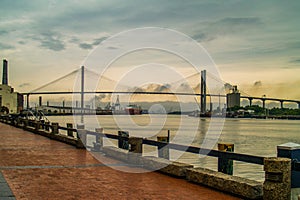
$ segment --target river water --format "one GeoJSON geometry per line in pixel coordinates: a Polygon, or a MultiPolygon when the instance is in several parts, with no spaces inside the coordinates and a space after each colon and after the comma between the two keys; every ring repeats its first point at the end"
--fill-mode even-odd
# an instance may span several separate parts
{"type": "MultiPolygon", "coordinates": [[[[117,134],[117,130],[122,130],[129,131],[130,136],[147,137],[145,138],[156,139],[156,136],[166,136],[168,130],[170,130],[171,142],[201,147],[210,147],[217,150],[217,142],[234,143],[234,152],[263,156],[276,156],[277,152],[276,149],[277,145],[289,142],[300,143],[300,121],[296,120],[280,120],[258,119],[223,119],[224,122],[220,119],[216,121],[208,118],[203,119],[186,116],[174,115],[138,115],[130,116],[124,115],[114,116],[104,115],[92,116],[86,115],[83,120],[87,130],[93,130],[98,127],[103,127],[105,133],[110,133],[117,134]],[[205,141],[209,141],[209,143],[202,143],[205,141]]],[[[173,150],[169,152],[171,160],[192,164],[196,167],[202,167],[217,170],[217,160],[216,158],[189,153],[184,153],[173,150]]],[[[263,166],[234,161],[234,175],[254,180],[263,181],[264,177],[263,166]]],[[[57,122],[62,126],[66,126],[66,123],[70,123],[77,124],[81,122],[80,116],[49,116],[48,119],[52,122],[57,122]]],[[[144,155],[157,155],[157,150],[153,147],[144,147],[144,155]]],[[[116,141],[105,140],[105,145],[116,145],[116,141]]]]}

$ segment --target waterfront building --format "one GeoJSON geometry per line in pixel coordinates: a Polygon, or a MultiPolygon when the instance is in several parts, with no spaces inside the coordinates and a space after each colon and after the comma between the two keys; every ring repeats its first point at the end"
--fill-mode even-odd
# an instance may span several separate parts
{"type": "Polygon", "coordinates": [[[3,67],[2,84],[0,84],[0,109],[1,107],[0,113],[6,113],[4,114],[13,113],[19,113],[23,108],[23,95],[19,93],[14,91],[14,88],[8,85],[8,64],[7,60],[3,60],[3,67]]]}
{"type": "Polygon", "coordinates": [[[233,86],[229,93],[226,96],[227,108],[229,108],[236,107],[236,106],[240,107],[240,93],[237,88],[237,86],[233,86]]]}

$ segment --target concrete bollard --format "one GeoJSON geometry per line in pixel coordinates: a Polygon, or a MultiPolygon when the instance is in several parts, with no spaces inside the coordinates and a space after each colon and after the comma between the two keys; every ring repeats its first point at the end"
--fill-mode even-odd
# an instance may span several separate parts
{"type": "Polygon", "coordinates": [[[291,159],[286,158],[282,158],[274,157],[272,158],[265,158],[264,162],[265,180],[263,186],[263,199],[265,200],[284,199],[289,200],[291,197],[291,159]]]}
{"type": "MultiPolygon", "coordinates": [[[[292,164],[293,166],[293,162],[299,161],[300,159],[300,144],[290,142],[288,143],[282,144],[277,146],[277,156],[280,157],[289,158],[292,160],[292,164]]],[[[300,194],[300,172],[292,169],[291,174],[291,195],[293,200],[297,200],[298,198],[298,194],[300,194]]]]}
{"type": "Polygon", "coordinates": [[[159,142],[163,142],[167,144],[160,146],[158,146],[158,157],[166,159],[170,160],[169,159],[169,149],[168,145],[169,141],[169,129],[168,131],[168,136],[157,136],[157,141],[159,142]]]}
{"type": "Polygon", "coordinates": [[[85,148],[85,147],[87,143],[87,131],[83,128],[85,128],[85,125],[83,124],[77,124],[77,139],[78,143],[77,144],[77,148],[85,148]]]}
{"type": "Polygon", "coordinates": [[[54,123],[50,124],[52,125],[52,134],[58,134],[58,131],[59,123],[54,123]]]}
{"type": "Polygon", "coordinates": [[[130,146],[129,152],[135,153],[139,153],[142,154],[143,150],[142,146],[143,142],[143,138],[134,137],[130,137],[128,141],[128,142],[130,146]]]}
{"type": "Polygon", "coordinates": [[[129,132],[127,131],[118,131],[118,137],[119,135],[118,144],[118,148],[120,148],[128,150],[129,148],[128,140],[129,136],[129,132]]]}
{"type": "MultiPolygon", "coordinates": [[[[233,175],[233,160],[231,160],[224,158],[219,157],[218,160],[218,172],[221,172],[229,175],[233,175]]],[[[218,149],[219,151],[234,152],[234,144],[226,143],[218,143],[218,149]]]]}
{"type": "MultiPolygon", "coordinates": [[[[73,132],[72,130],[67,130],[67,136],[72,137],[74,137],[73,132]]],[[[66,124],[68,129],[73,129],[73,124],[72,123],[68,123],[66,124]]]]}
{"type": "MultiPolygon", "coordinates": [[[[103,145],[103,138],[100,134],[96,134],[96,141],[94,143],[94,151],[100,151],[102,149],[103,145]]],[[[103,128],[95,128],[95,132],[98,133],[103,133],[103,128]]]]}

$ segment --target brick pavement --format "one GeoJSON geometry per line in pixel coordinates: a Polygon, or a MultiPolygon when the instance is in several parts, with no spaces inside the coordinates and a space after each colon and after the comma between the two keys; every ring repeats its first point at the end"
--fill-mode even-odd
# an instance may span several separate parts
{"type": "MultiPolygon", "coordinates": [[[[0,169],[10,188],[17,199],[31,199],[35,200],[44,199],[105,199],[199,199],[204,200],[217,199],[232,200],[237,198],[212,189],[190,183],[184,180],[167,176],[156,172],[140,173],[128,173],[113,169],[101,163],[96,159],[87,151],[75,148],[66,144],[62,143],[0,123],[0,169]]],[[[118,166],[129,171],[131,170],[143,172],[143,169],[128,166],[120,161],[114,160],[99,154],[102,162],[112,166],[118,166]]]]}

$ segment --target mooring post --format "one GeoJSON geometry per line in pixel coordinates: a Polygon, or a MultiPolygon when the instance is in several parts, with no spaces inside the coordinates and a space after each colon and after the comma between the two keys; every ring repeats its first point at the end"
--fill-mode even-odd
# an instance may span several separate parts
{"type": "Polygon", "coordinates": [[[95,132],[98,133],[100,134],[97,134],[96,135],[96,141],[94,143],[94,151],[100,151],[102,149],[103,145],[103,136],[101,135],[99,135],[103,133],[103,128],[95,128],[95,132]]]}
{"type": "Polygon", "coordinates": [[[130,146],[129,152],[142,154],[142,150],[143,138],[135,137],[130,137],[128,140],[128,142],[130,146]]]}
{"type": "Polygon", "coordinates": [[[263,199],[266,200],[282,199],[286,200],[290,200],[291,196],[291,159],[287,158],[284,158],[275,157],[271,158],[265,158],[264,161],[265,180],[263,186],[263,199]]]}
{"type": "MultiPolygon", "coordinates": [[[[300,161],[300,144],[290,142],[288,143],[282,144],[277,146],[277,156],[279,157],[290,158],[292,161],[292,166],[294,162],[296,162],[300,161]]],[[[292,199],[297,199],[298,194],[300,194],[300,172],[292,169],[291,174],[291,193],[292,199]]]]}
{"type": "Polygon", "coordinates": [[[159,146],[158,147],[158,157],[166,159],[170,160],[169,159],[169,149],[168,144],[170,140],[170,130],[168,130],[168,135],[166,136],[157,136],[157,141],[159,142],[163,142],[166,144],[159,146]]]}
{"type": "Polygon", "coordinates": [[[52,125],[52,134],[58,134],[58,129],[59,123],[54,123],[50,124],[52,125]]]}
{"type": "Polygon", "coordinates": [[[85,148],[85,147],[87,143],[87,133],[85,129],[85,125],[83,124],[77,124],[77,139],[78,143],[77,144],[77,148],[85,148]]]}
{"type": "Polygon", "coordinates": [[[126,149],[127,151],[129,148],[129,142],[128,144],[129,132],[127,131],[118,131],[118,137],[119,135],[118,144],[118,148],[126,149]]]}
{"type": "Polygon", "coordinates": [[[67,132],[67,136],[72,137],[74,137],[73,132],[74,131],[69,129],[73,129],[73,124],[72,123],[68,123],[66,124],[68,129],[67,132]]]}
{"type": "MultiPolygon", "coordinates": [[[[228,159],[220,157],[218,159],[218,172],[221,172],[226,174],[233,175],[233,160],[228,159]]],[[[234,144],[228,143],[218,143],[218,150],[221,151],[230,152],[234,152],[234,144]]]]}

